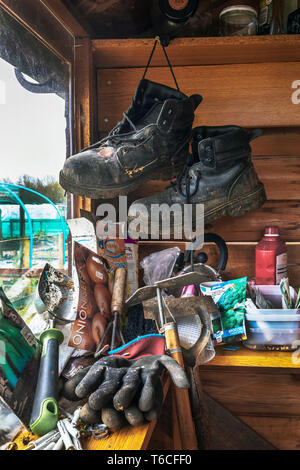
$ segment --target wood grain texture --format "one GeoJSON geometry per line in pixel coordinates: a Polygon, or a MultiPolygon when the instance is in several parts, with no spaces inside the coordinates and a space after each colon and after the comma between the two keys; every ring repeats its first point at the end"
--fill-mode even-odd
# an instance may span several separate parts
{"type": "Polygon", "coordinates": [[[88,36],[87,31],[83,27],[69,11],[61,0],[40,0],[55,16],[73,36],[78,37],[83,37],[88,36]]]}
{"type": "MultiPolygon", "coordinates": [[[[231,279],[247,275],[250,279],[255,273],[255,242],[260,239],[265,225],[278,224],[283,238],[288,241],[288,271],[291,284],[296,288],[300,283],[300,198],[299,193],[300,120],[299,107],[291,104],[292,82],[298,78],[300,48],[298,44],[300,37],[271,36],[248,38],[210,38],[176,39],[167,49],[180,86],[186,94],[198,92],[203,95],[203,102],[198,108],[194,125],[220,125],[232,123],[250,128],[264,127],[264,135],[252,143],[255,167],[266,188],[268,202],[260,209],[238,218],[224,218],[208,226],[207,230],[214,231],[224,237],[229,243],[229,256],[228,265],[224,278],[231,279]]],[[[299,365],[293,362],[291,353],[251,351],[243,347],[236,351],[224,351],[218,348],[214,360],[200,368],[204,392],[209,394],[276,447],[282,449],[300,449],[299,423],[300,403],[298,399],[300,372],[299,365]]],[[[94,58],[98,72],[98,130],[105,134],[122,116],[122,112],[128,107],[153,44],[152,40],[93,41],[94,58]]],[[[153,67],[149,72],[149,79],[174,86],[159,47],[153,58],[153,67]]],[[[156,181],[144,185],[129,196],[131,200],[161,191],[166,184],[156,181]]],[[[184,243],[140,243],[140,260],[149,253],[176,245],[184,249],[184,243]]],[[[218,251],[213,245],[205,245],[204,250],[209,255],[208,264],[218,266],[218,251]]],[[[239,436],[231,436],[231,448],[237,448],[239,436]]],[[[216,418],[215,408],[212,407],[211,418],[216,418]]],[[[229,430],[223,422],[224,435],[229,430]]],[[[221,424],[217,419],[215,430],[221,424]]]]}
{"type": "Polygon", "coordinates": [[[241,348],[235,351],[229,351],[224,349],[222,345],[216,348],[216,355],[213,360],[201,367],[201,374],[202,372],[202,367],[207,368],[217,368],[217,369],[225,367],[236,368],[248,368],[252,367],[257,368],[261,368],[273,370],[277,369],[284,370],[292,369],[299,373],[300,373],[300,364],[293,363],[292,352],[262,351],[258,351],[250,350],[242,346],[241,348]]]}
{"type": "Polygon", "coordinates": [[[84,445],[84,449],[89,450],[145,450],[149,442],[155,427],[155,422],[151,423],[133,427],[129,426],[122,428],[119,432],[115,432],[106,438],[100,440],[88,439],[84,445]]]}
{"type": "MultiPolygon", "coordinates": [[[[196,112],[194,125],[221,125],[233,123],[246,127],[295,126],[300,126],[300,114],[297,105],[293,104],[291,98],[293,90],[291,86],[298,74],[299,64],[295,62],[280,63],[242,64],[216,66],[195,66],[175,67],[174,69],[180,89],[188,95],[199,93],[203,96],[203,101],[196,112]]],[[[141,69],[109,69],[98,72],[98,94],[101,105],[98,109],[99,131],[108,131],[120,120],[123,111],[127,109],[137,85],[142,76],[141,69]]],[[[165,67],[150,68],[147,78],[170,86],[174,85],[169,69],[165,67]]]]}
{"type": "MultiPolygon", "coordinates": [[[[255,168],[260,179],[264,184],[267,196],[268,203],[275,205],[279,201],[294,201],[298,202],[300,197],[300,155],[295,157],[283,156],[271,156],[253,157],[253,163],[255,168]]],[[[163,191],[169,184],[165,181],[152,181],[145,183],[128,195],[128,201],[131,203],[140,198],[149,196],[163,191]]]]}
{"type": "MultiPolygon", "coordinates": [[[[264,183],[268,200],[273,201],[288,200],[299,201],[300,197],[300,149],[294,148],[296,156],[270,156],[254,157],[253,160],[254,166],[260,179],[264,183]]],[[[300,148],[300,132],[299,134],[299,146],[300,148]]]]}
{"type": "Polygon", "coordinates": [[[35,0],[28,0],[25,2],[21,2],[18,0],[0,0],[0,6],[2,7],[11,14],[22,24],[28,29],[52,50],[64,60],[72,63],[73,59],[73,38],[69,31],[56,18],[42,2],[38,2],[35,0]]]}
{"type": "MultiPolygon", "coordinates": [[[[179,426],[180,440],[183,450],[197,450],[198,446],[194,422],[192,416],[191,407],[188,389],[181,389],[175,386],[174,393],[179,426]]],[[[163,326],[167,327],[164,332],[166,344],[166,349],[174,360],[182,367],[184,368],[184,362],[182,352],[180,348],[178,333],[176,324],[173,323],[174,328],[168,328],[171,324],[167,323],[163,326]]]]}
{"type": "MultiPolygon", "coordinates": [[[[168,47],[168,53],[171,63],[175,66],[198,65],[208,65],[242,63],[283,62],[300,60],[300,39],[298,35],[282,35],[278,36],[229,37],[175,38],[168,47]]],[[[153,45],[153,39],[99,40],[93,40],[93,49],[96,67],[99,68],[144,67],[147,61],[153,45]]],[[[159,47],[153,58],[152,66],[159,67],[164,66],[166,62],[162,51],[159,47]]]]}
{"type": "Polygon", "coordinates": [[[234,415],[220,403],[204,392],[203,395],[208,411],[208,421],[209,431],[211,435],[211,439],[210,446],[204,450],[275,450],[274,446],[260,435],[259,429],[255,432],[254,428],[249,427],[247,424],[234,415]]]}
{"type": "MultiPolygon", "coordinates": [[[[278,128],[263,128],[263,135],[251,142],[252,152],[253,156],[268,156],[272,157],[279,156],[300,156],[300,128],[286,128],[282,127],[278,128]]],[[[106,136],[107,132],[101,132],[99,135],[99,139],[106,136]]]]}
{"type": "Polygon", "coordinates": [[[292,417],[287,418],[275,417],[259,417],[239,416],[239,418],[266,439],[271,440],[273,445],[280,450],[300,450],[300,434],[299,417],[294,418],[292,417]]]}
{"type": "Polygon", "coordinates": [[[168,391],[165,401],[160,413],[155,429],[147,446],[147,450],[158,450],[162,449],[166,450],[177,449],[181,449],[181,443],[178,439],[178,419],[176,411],[176,407],[174,401],[173,402],[174,387],[171,386],[168,391]]]}
{"type": "MultiPolygon", "coordinates": [[[[93,141],[95,116],[95,86],[93,70],[93,60],[91,50],[91,43],[88,37],[76,38],[75,45],[75,68],[74,72],[75,76],[75,115],[76,137],[76,148],[77,152],[88,145],[93,141]]],[[[74,217],[80,217],[80,209],[91,210],[91,201],[90,199],[74,195],[73,200],[73,207],[74,217]]]]}
{"type": "MultiPolygon", "coordinates": [[[[153,432],[157,424],[157,421],[152,421],[151,423],[147,423],[140,426],[134,426],[136,427],[128,426],[123,428],[118,432],[113,433],[106,438],[99,440],[89,438],[84,443],[84,449],[89,450],[146,450],[150,443],[153,432]]],[[[168,377],[164,385],[164,398],[166,399],[170,386],[170,379],[168,377]]],[[[162,446],[166,442],[162,439],[162,446]]],[[[155,446],[153,442],[151,443],[155,446]]]]}
{"type": "MultiPolygon", "coordinates": [[[[247,213],[239,217],[225,217],[205,226],[207,231],[217,233],[226,240],[235,241],[259,241],[263,235],[264,226],[271,225],[278,225],[280,229],[280,233],[285,241],[296,242],[300,241],[300,200],[292,201],[271,200],[266,202],[260,209],[247,213]]],[[[297,197],[297,191],[294,196],[297,197]]],[[[300,255],[300,247],[299,249],[299,257],[300,255]]]]}
{"type": "Polygon", "coordinates": [[[252,151],[254,156],[300,156],[300,128],[283,128],[285,127],[276,128],[263,128],[263,135],[251,142],[252,151]]]}
{"type": "Polygon", "coordinates": [[[272,373],[265,373],[263,369],[250,372],[246,369],[239,372],[226,369],[211,370],[202,367],[200,371],[203,390],[213,398],[234,414],[238,416],[289,417],[300,417],[300,403],[299,399],[300,371],[291,374],[281,373],[277,370],[272,373]]]}

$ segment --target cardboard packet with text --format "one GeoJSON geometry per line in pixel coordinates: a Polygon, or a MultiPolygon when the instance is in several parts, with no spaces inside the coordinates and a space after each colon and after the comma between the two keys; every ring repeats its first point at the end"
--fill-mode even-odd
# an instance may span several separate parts
{"type": "MultiPolygon", "coordinates": [[[[110,307],[111,301],[112,288],[110,280],[110,267],[106,260],[93,251],[82,245],[74,241],[74,257],[76,269],[78,277],[79,291],[77,311],[76,318],[71,333],[68,345],[77,349],[94,352],[97,346],[101,340],[110,321],[112,320],[110,307]]],[[[109,344],[110,336],[108,335],[104,341],[104,345],[109,344]]]]}
{"type": "Polygon", "coordinates": [[[38,375],[41,349],[40,344],[7,297],[2,288],[0,286],[0,397],[5,404],[12,410],[25,426],[29,427],[30,420],[33,402],[38,375]]]}

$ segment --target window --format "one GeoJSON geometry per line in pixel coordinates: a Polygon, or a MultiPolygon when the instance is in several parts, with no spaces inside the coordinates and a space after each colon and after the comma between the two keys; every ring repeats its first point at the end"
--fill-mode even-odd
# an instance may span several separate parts
{"type": "MultiPolygon", "coordinates": [[[[70,150],[70,107],[71,62],[52,50],[46,43],[36,36],[9,13],[0,7],[0,125],[1,147],[0,196],[0,283],[6,290],[7,295],[21,313],[26,316],[32,302],[40,271],[46,262],[62,269],[66,268],[68,228],[66,224],[67,202],[64,192],[58,182],[58,175],[64,160],[70,150]]],[[[64,30],[64,47],[73,48],[73,37],[64,30]]],[[[55,35],[55,18],[47,11],[46,17],[55,35]]],[[[36,8],[35,22],[46,23],[38,17],[40,10],[36,8]]]]}

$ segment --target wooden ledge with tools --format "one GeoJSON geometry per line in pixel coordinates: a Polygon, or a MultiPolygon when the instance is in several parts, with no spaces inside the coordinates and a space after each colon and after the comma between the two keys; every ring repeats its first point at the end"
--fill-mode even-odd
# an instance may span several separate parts
{"type": "MultiPolygon", "coordinates": [[[[182,351],[179,341],[176,320],[185,315],[191,315],[199,316],[198,322],[202,322],[201,334],[192,351],[196,356],[202,351],[208,340],[210,332],[209,313],[215,311],[215,305],[210,297],[177,298],[164,299],[161,292],[163,288],[179,288],[199,281],[200,274],[195,272],[157,282],[155,285],[140,288],[124,302],[126,273],[126,269],[118,268],[115,274],[115,281],[111,305],[114,316],[113,322],[107,328],[112,328],[112,345],[114,348],[116,335],[121,333],[118,324],[118,318],[126,309],[144,301],[144,317],[155,320],[159,332],[164,335],[166,352],[183,368],[185,368],[182,351]]],[[[188,389],[175,387],[167,374],[163,375],[163,402],[165,406],[167,396],[171,397],[167,405],[167,412],[171,416],[169,441],[168,445],[179,450],[198,450],[198,445],[188,389]]],[[[119,449],[136,450],[148,449],[155,429],[159,435],[160,431],[160,419],[137,426],[126,426],[107,435],[100,439],[91,437],[81,440],[83,449],[98,450],[115,450],[119,449]]],[[[16,440],[19,449],[28,449],[28,432],[24,431],[19,434],[16,440]]],[[[100,342],[94,356],[99,357],[99,351],[104,350],[100,342]]],[[[36,437],[30,440],[35,441],[36,437]]],[[[65,417],[60,416],[60,420],[65,417]]]]}

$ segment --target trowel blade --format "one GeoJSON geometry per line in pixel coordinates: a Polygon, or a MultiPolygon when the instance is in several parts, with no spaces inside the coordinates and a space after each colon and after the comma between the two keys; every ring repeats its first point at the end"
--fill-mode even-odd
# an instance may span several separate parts
{"type": "Polygon", "coordinates": [[[66,323],[73,319],[74,315],[73,307],[74,301],[74,285],[72,279],[60,271],[59,271],[49,264],[46,263],[40,277],[36,291],[34,300],[37,311],[41,314],[48,312],[50,317],[52,316],[59,321],[66,323]]]}
{"type": "Polygon", "coordinates": [[[197,284],[203,281],[203,277],[200,273],[196,272],[191,272],[175,277],[170,278],[160,281],[158,281],[155,285],[142,287],[138,289],[126,300],[125,305],[128,308],[150,299],[156,296],[156,288],[158,287],[162,289],[173,288],[178,288],[190,285],[197,284]]]}

